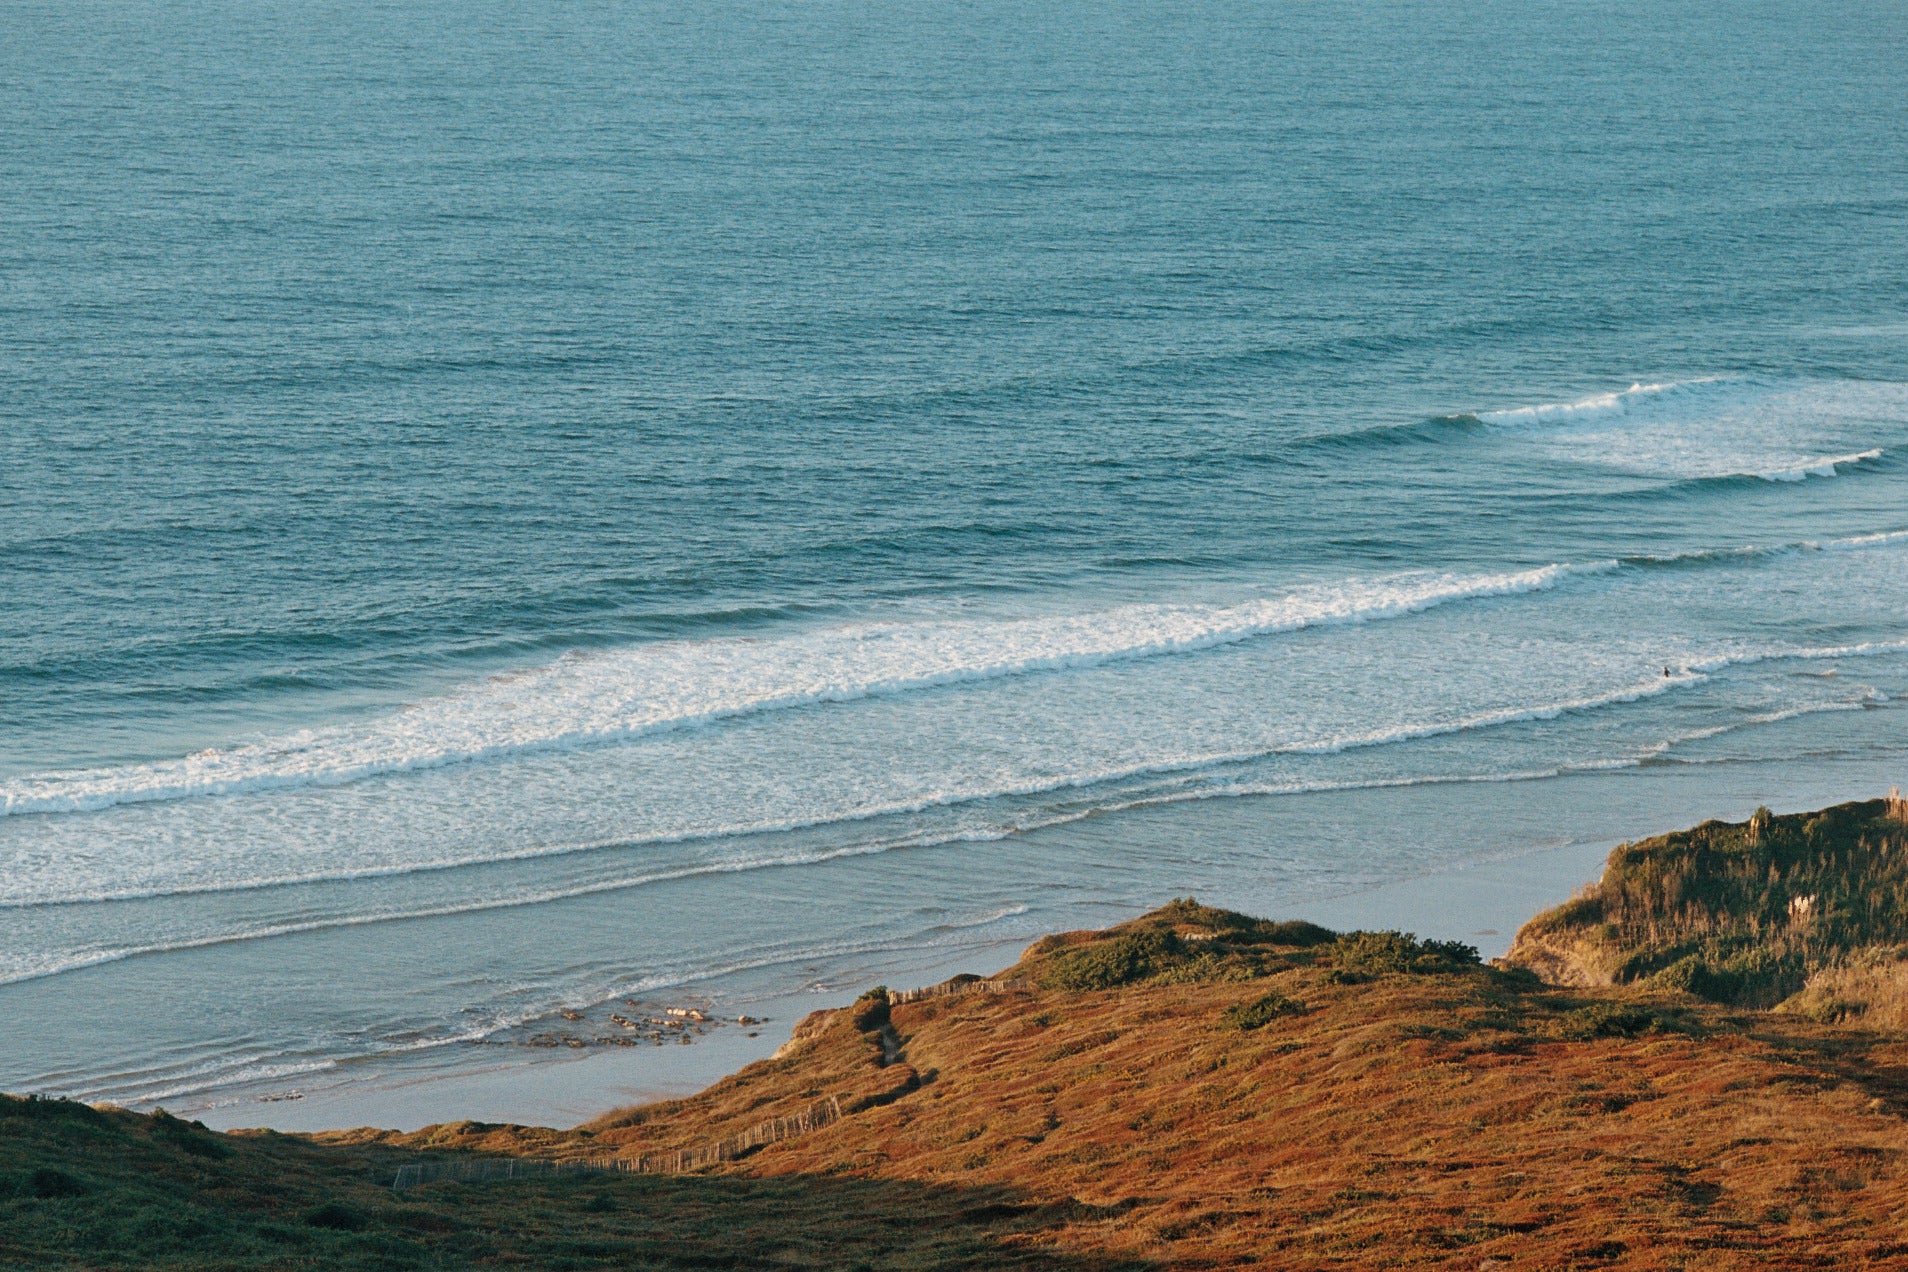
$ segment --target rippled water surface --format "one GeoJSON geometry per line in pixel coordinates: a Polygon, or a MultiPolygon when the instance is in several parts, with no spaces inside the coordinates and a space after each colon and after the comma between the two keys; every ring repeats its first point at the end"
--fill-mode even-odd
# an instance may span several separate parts
{"type": "Polygon", "coordinates": [[[1908,17],[1899,6],[1342,5],[384,4],[25,2],[0,49],[0,1011],[0,1086],[204,1108],[346,1073],[394,1072],[614,994],[701,993],[739,1002],[1119,916],[1181,892],[1265,909],[1546,844],[1869,790],[1908,763],[1908,17]]]}

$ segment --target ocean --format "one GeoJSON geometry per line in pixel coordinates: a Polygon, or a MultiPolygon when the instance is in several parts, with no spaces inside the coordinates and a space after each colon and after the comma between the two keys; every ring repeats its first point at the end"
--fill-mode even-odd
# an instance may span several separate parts
{"type": "Polygon", "coordinates": [[[1908,751],[1908,11],[1895,4],[1132,3],[457,3],[19,0],[0,46],[0,1011],[0,1086],[267,1122],[262,1100],[487,1066],[570,1007],[690,998],[726,1010],[979,960],[1058,928],[1114,922],[1182,893],[1271,914],[1566,843],[1591,847],[1712,816],[1881,793],[1908,751]]]}

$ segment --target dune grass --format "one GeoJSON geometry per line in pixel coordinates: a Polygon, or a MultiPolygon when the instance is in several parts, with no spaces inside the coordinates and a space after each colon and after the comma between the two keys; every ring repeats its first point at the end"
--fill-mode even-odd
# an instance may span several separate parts
{"type": "Polygon", "coordinates": [[[1532,920],[1520,934],[1507,961],[1532,967],[1550,979],[1581,983],[1648,984],[1740,1006],[1770,1007],[1802,990],[1813,974],[1845,964],[1861,952],[1908,942],[1908,822],[1898,801],[1874,800],[1781,817],[1762,809],[1744,823],[1707,822],[1693,828],[1617,847],[1599,882],[1572,901],[1532,920]]]}

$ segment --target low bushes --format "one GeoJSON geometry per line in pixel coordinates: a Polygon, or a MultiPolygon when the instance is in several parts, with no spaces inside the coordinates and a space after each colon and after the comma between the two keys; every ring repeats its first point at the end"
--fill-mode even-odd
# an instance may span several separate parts
{"type": "Polygon", "coordinates": [[[1135,983],[1165,969],[1185,953],[1184,944],[1171,931],[1148,931],[1131,933],[1072,949],[1056,957],[1041,980],[1050,987],[1073,990],[1100,990],[1135,983]]]}
{"type": "Polygon", "coordinates": [[[1387,973],[1433,974],[1459,971],[1480,965],[1477,948],[1457,942],[1426,939],[1395,931],[1337,933],[1305,921],[1273,922],[1203,906],[1189,899],[1176,901],[1142,918],[1105,932],[1048,938],[1031,949],[1021,972],[1047,989],[1102,990],[1142,983],[1162,984],[1243,981],[1326,962],[1340,983],[1354,983],[1387,973]]]}
{"type": "Polygon", "coordinates": [[[1251,1002],[1236,1005],[1225,1010],[1221,1018],[1224,1025],[1242,1031],[1256,1030],[1278,1018],[1303,1014],[1307,1009],[1303,1003],[1275,992],[1270,992],[1251,1002]]]}
{"type": "Polygon", "coordinates": [[[851,1007],[853,1027],[862,1032],[875,1032],[888,1025],[890,1018],[889,992],[885,986],[878,986],[861,995],[851,1007]]]}
{"type": "Polygon", "coordinates": [[[1613,1037],[1630,1038],[1657,1028],[1660,1022],[1652,1012],[1635,1005],[1611,1002],[1595,1002],[1565,1013],[1558,1021],[1558,1034],[1567,1039],[1580,1041],[1613,1037]]]}
{"type": "Polygon", "coordinates": [[[1420,940],[1414,934],[1388,930],[1351,932],[1337,938],[1330,951],[1331,960],[1338,972],[1351,974],[1336,978],[1345,981],[1388,973],[1434,974],[1456,971],[1479,965],[1480,955],[1476,947],[1454,941],[1420,940]]]}

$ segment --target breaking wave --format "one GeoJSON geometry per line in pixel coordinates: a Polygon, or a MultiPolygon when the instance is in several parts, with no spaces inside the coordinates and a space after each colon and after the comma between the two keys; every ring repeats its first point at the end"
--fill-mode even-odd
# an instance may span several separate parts
{"type": "Polygon", "coordinates": [[[626,741],[649,734],[775,710],[889,695],[996,678],[1097,667],[1113,662],[1194,652],[1304,628],[1383,621],[1454,602],[1547,590],[1572,574],[1604,572],[1615,562],[1472,575],[1418,573],[1351,581],[1230,605],[1139,604],[1090,613],[989,621],[930,621],[833,627],[774,638],[655,643],[608,653],[566,656],[549,665],[490,679],[364,724],[303,731],[276,739],[162,762],[28,776],[0,784],[0,812],[12,815],[92,811],[120,804],[342,784],[366,778],[531,753],[626,741]]]}

